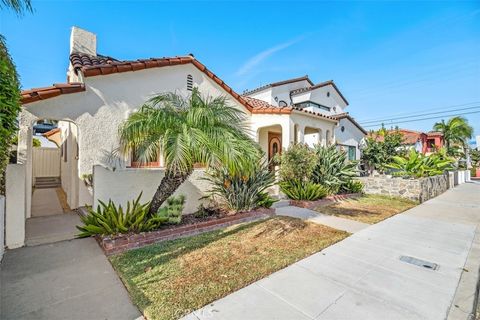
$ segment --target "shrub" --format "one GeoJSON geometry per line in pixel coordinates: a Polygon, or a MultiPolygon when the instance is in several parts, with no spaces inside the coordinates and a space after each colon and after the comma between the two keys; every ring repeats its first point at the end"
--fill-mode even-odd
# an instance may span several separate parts
{"type": "Polygon", "coordinates": [[[284,151],[279,158],[280,165],[280,172],[279,170],[280,179],[286,181],[295,179],[306,180],[310,179],[312,173],[316,163],[316,156],[314,151],[305,144],[292,144],[288,149],[284,151]]]}
{"type": "Polygon", "coordinates": [[[89,208],[89,214],[80,218],[84,226],[76,226],[81,232],[78,237],[86,237],[94,235],[109,235],[122,233],[135,232],[135,233],[149,231],[156,229],[163,223],[169,219],[162,217],[148,217],[149,203],[140,204],[140,200],[142,193],[136,199],[128,202],[125,211],[121,205],[117,207],[111,200],[107,204],[101,201],[96,210],[89,208]]]}
{"type": "Polygon", "coordinates": [[[16,135],[18,122],[17,117],[21,109],[20,98],[20,86],[16,69],[7,49],[4,37],[0,34],[0,121],[0,195],[4,193],[4,175],[7,164],[10,158],[10,147],[16,135]]]}
{"type": "Polygon", "coordinates": [[[271,196],[266,192],[263,192],[260,197],[260,201],[259,199],[258,204],[259,207],[270,208],[274,203],[278,201],[278,199],[276,199],[271,196]]]}
{"type": "Polygon", "coordinates": [[[178,224],[181,222],[182,214],[185,202],[185,196],[180,194],[177,198],[173,196],[167,199],[167,205],[158,209],[156,217],[166,218],[165,222],[171,224],[178,224]]]}
{"type": "Polygon", "coordinates": [[[441,150],[428,156],[419,153],[412,148],[406,156],[397,156],[393,157],[393,162],[388,165],[389,168],[394,169],[392,175],[418,178],[432,176],[441,174],[448,170],[452,169],[454,160],[446,156],[445,150],[441,150]]]}
{"type": "Polygon", "coordinates": [[[298,180],[289,180],[280,182],[280,187],[282,191],[289,198],[293,200],[308,200],[310,201],[317,200],[324,197],[328,194],[328,190],[323,186],[319,184],[308,181],[302,181],[298,180]]]}
{"type": "Polygon", "coordinates": [[[207,193],[207,197],[220,201],[228,210],[236,212],[251,210],[263,205],[269,205],[274,200],[268,197],[266,190],[274,184],[274,173],[269,170],[266,162],[259,163],[251,172],[245,174],[237,173],[233,173],[225,167],[216,167],[211,169],[204,178],[211,183],[212,187],[207,193]]]}
{"type": "Polygon", "coordinates": [[[357,162],[353,161],[347,161],[345,152],[338,150],[335,145],[327,147],[317,146],[315,150],[317,161],[312,174],[312,182],[323,185],[328,189],[330,193],[337,193],[342,186],[350,182],[352,178],[357,175],[357,162]]]}
{"type": "Polygon", "coordinates": [[[363,185],[360,181],[351,179],[353,180],[350,180],[346,183],[341,186],[341,191],[345,192],[346,193],[361,193],[363,190],[363,185]]]}
{"type": "Polygon", "coordinates": [[[402,134],[397,130],[388,131],[383,128],[376,132],[372,132],[366,140],[366,144],[362,149],[361,161],[368,171],[378,170],[382,172],[386,169],[385,165],[392,161],[392,157],[402,153],[401,145],[404,139],[402,134]]]}

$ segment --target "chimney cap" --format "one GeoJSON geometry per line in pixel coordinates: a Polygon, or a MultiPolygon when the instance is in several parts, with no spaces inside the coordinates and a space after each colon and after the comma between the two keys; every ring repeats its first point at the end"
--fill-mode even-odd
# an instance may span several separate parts
{"type": "Polygon", "coordinates": [[[97,55],[96,48],[96,35],[90,31],[74,26],[73,26],[71,31],[70,44],[70,53],[76,52],[79,53],[83,53],[95,56],[97,55]]]}

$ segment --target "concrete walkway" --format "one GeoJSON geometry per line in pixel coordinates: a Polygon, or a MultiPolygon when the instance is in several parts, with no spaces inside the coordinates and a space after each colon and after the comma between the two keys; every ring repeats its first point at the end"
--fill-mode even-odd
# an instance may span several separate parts
{"type": "Polygon", "coordinates": [[[276,208],[276,213],[277,215],[293,217],[328,226],[339,230],[346,231],[350,233],[355,233],[366,228],[371,225],[364,223],[349,219],[342,218],[324,214],[309,209],[292,206],[287,206],[285,207],[276,208]]]}
{"type": "Polygon", "coordinates": [[[103,320],[107,319],[118,320],[132,320],[141,316],[140,312],[132,305],[126,290],[94,239],[88,238],[32,247],[28,247],[7,251],[0,266],[1,299],[0,312],[0,320],[17,319],[53,320],[57,319],[82,320],[103,320]]]}
{"type": "Polygon", "coordinates": [[[320,252],[298,262],[232,294],[188,315],[184,319],[196,320],[213,319],[329,319],[403,319],[465,319],[470,311],[474,287],[477,281],[480,259],[476,258],[479,240],[475,238],[480,219],[480,185],[467,183],[459,186],[434,199],[403,213],[357,232],[348,238],[320,252]],[[465,286],[465,274],[468,278],[465,286]]]}
{"type": "Polygon", "coordinates": [[[32,213],[32,217],[37,217],[54,215],[63,214],[63,210],[55,188],[48,188],[44,189],[35,189],[32,196],[32,207],[31,211],[32,213]]]}
{"type": "Polygon", "coordinates": [[[80,216],[74,211],[68,213],[30,218],[26,220],[26,238],[25,242],[27,246],[32,246],[50,243],[67,240],[74,239],[79,232],[76,228],[77,225],[81,225],[80,216]]]}

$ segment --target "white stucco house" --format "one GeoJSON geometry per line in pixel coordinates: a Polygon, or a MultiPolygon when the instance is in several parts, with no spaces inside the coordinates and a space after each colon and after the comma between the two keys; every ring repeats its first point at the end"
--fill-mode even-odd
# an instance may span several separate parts
{"type": "MultiPolygon", "coordinates": [[[[101,55],[97,51],[97,39],[95,34],[73,26],[71,35],[69,64],[66,83],[22,91],[22,110],[19,124],[18,163],[24,167],[25,187],[24,202],[26,219],[31,216],[31,196],[35,181],[32,157],[32,126],[40,119],[58,120],[61,133],[60,175],[61,185],[66,194],[68,204],[72,209],[94,204],[100,199],[121,202],[132,199],[142,190],[146,199],[152,195],[161,178],[163,163],[161,155],[141,168],[132,156],[115,159],[115,166],[122,169],[114,171],[105,169],[108,154],[118,147],[118,126],[133,112],[155,94],[171,92],[187,95],[196,86],[203,95],[225,96],[231,105],[243,111],[247,116],[252,138],[259,143],[269,160],[277,153],[296,142],[319,143],[327,146],[334,143],[357,148],[364,131],[343,111],[348,104],[333,82],[315,85],[306,77],[269,85],[241,95],[236,92],[192,55],[124,61],[101,55]],[[87,177],[93,174],[93,188],[89,185],[87,177]]],[[[201,194],[203,186],[199,182],[184,183],[183,191],[192,195],[186,206],[186,211],[193,212],[198,204],[195,193],[201,194]]]]}
{"type": "Polygon", "coordinates": [[[251,90],[246,91],[242,94],[248,99],[258,99],[268,104],[273,108],[280,108],[291,107],[301,110],[323,115],[338,121],[333,131],[329,131],[328,126],[325,126],[318,121],[314,127],[310,127],[305,123],[296,123],[297,126],[295,131],[297,139],[311,145],[323,140],[335,139],[335,143],[341,148],[347,152],[349,160],[356,160],[360,159],[360,144],[367,134],[366,130],[359,125],[345,110],[348,106],[348,102],[332,80],[315,84],[306,76],[297,78],[291,79],[273,83],[251,90]]]}

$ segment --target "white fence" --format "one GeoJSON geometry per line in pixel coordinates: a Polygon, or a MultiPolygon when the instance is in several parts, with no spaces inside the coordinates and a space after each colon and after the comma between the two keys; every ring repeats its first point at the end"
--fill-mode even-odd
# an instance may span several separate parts
{"type": "MultiPolygon", "coordinates": [[[[131,168],[113,171],[98,165],[94,167],[93,181],[94,209],[98,204],[98,200],[106,202],[111,199],[114,203],[119,204],[125,207],[126,203],[136,198],[142,192],[142,203],[146,202],[151,200],[165,173],[164,169],[131,168]]],[[[182,184],[175,194],[176,195],[182,194],[186,196],[186,202],[183,214],[195,212],[200,204],[203,203],[199,199],[205,195],[205,191],[209,189],[209,183],[202,179],[204,173],[204,169],[198,169],[193,172],[187,181],[182,184]]]]}
{"type": "Polygon", "coordinates": [[[46,148],[38,147],[33,149],[33,178],[42,177],[60,177],[60,148],[46,148]]]}

